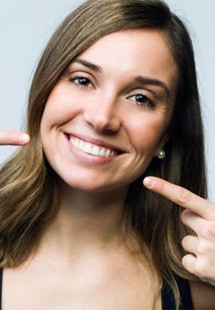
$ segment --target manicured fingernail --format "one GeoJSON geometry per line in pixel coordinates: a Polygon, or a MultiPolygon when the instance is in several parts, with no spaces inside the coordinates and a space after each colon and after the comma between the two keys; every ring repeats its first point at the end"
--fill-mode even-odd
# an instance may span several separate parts
{"type": "Polygon", "coordinates": [[[19,137],[19,139],[22,143],[26,143],[29,142],[30,138],[29,135],[24,133],[25,134],[21,134],[19,137]]]}
{"type": "Polygon", "coordinates": [[[143,182],[143,183],[146,187],[150,187],[152,185],[153,179],[150,177],[146,177],[143,182]]]}

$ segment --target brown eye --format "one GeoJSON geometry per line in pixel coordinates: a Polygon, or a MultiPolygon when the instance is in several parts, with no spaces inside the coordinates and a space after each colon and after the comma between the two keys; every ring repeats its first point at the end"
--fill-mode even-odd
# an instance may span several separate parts
{"type": "Polygon", "coordinates": [[[135,101],[138,105],[143,106],[151,107],[151,108],[155,107],[155,105],[149,98],[142,94],[138,94],[134,95],[130,97],[131,99],[131,100],[135,101]]]}
{"type": "Polygon", "coordinates": [[[85,77],[76,77],[71,80],[76,84],[80,85],[81,86],[88,87],[91,83],[89,79],[85,77]]]}
{"type": "Polygon", "coordinates": [[[91,81],[87,77],[81,76],[73,76],[75,77],[71,77],[70,80],[73,83],[80,87],[86,88],[90,88],[92,85],[91,81]]]}

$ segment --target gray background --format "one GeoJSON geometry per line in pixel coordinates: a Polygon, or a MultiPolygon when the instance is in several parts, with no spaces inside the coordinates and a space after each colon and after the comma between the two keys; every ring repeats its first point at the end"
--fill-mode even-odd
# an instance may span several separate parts
{"type": "MultiPolygon", "coordinates": [[[[36,64],[47,41],[52,33],[69,11],[84,1],[78,0],[38,0],[34,1],[24,0],[0,0],[0,107],[0,129],[12,129],[17,130],[23,128],[28,90],[30,83],[36,64]]],[[[215,6],[215,0],[168,0],[167,2],[176,14],[178,14],[186,23],[190,31],[193,40],[195,51],[197,67],[199,88],[202,101],[203,113],[206,137],[206,149],[208,176],[209,192],[209,199],[215,201],[215,188],[213,179],[215,178],[215,160],[214,156],[215,152],[215,119],[214,96],[215,85],[214,81],[215,77],[215,61],[214,57],[215,53],[215,20],[214,16],[215,6]]],[[[14,147],[7,147],[5,146],[0,148],[0,163],[7,159],[14,150],[14,147]]]]}

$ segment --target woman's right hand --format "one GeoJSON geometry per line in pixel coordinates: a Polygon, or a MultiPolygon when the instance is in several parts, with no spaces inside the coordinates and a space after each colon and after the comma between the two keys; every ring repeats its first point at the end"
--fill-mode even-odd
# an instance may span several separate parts
{"type": "Polygon", "coordinates": [[[15,131],[1,130],[0,133],[0,145],[7,145],[22,146],[27,144],[30,140],[30,139],[29,135],[23,132],[15,131]]]}

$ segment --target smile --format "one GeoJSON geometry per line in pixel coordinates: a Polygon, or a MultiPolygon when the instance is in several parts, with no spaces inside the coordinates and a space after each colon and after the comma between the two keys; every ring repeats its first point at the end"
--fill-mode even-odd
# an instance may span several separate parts
{"type": "Polygon", "coordinates": [[[117,154],[117,152],[105,147],[100,147],[91,143],[88,143],[84,141],[77,138],[72,137],[69,139],[71,143],[76,149],[80,150],[85,153],[96,156],[103,157],[109,157],[116,156],[117,154]]]}

